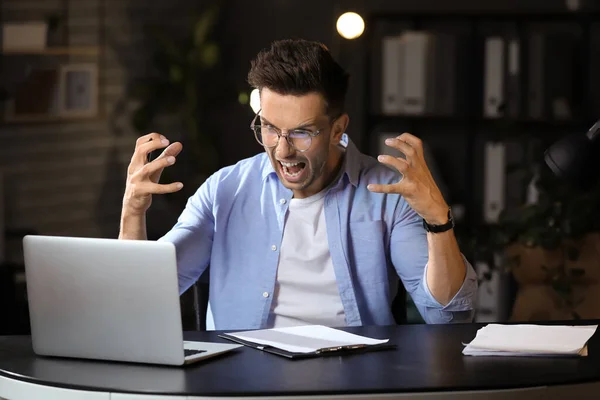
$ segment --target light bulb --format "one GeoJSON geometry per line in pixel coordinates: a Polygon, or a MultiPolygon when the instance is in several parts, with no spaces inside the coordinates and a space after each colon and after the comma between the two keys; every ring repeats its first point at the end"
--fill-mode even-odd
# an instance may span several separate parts
{"type": "Polygon", "coordinates": [[[364,32],[365,24],[363,18],[358,14],[354,12],[346,12],[339,17],[337,21],[336,27],[339,34],[343,37],[347,39],[354,39],[360,36],[364,32]]]}
{"type": "Polygon", "coordinates": [[[260,109],[260,97],[259,90],[257,89],[253,89],[250,95],[250,105],[254,113],[258,113],[260,109]]]}

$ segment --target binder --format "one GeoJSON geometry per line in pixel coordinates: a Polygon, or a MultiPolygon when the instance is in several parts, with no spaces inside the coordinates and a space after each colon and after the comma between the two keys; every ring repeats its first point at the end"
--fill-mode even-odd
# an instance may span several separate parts
{"type": "Polygon", "coordinates": [[[431,68],[434,76],[429,82],[435,82],[431,95],[428,91],[427,99],[428,103],[433,105],[432,110],[432,114],[452,116],[456,110],[455,101],[460,92],[457,90],[458,72],[458,61],[459,57],[458,50],[458,40],[455,35],[446,33],[439,33],[434,39],[435,47],[435,59],[431,59],[431,68]]]}
{"type": "Polygon", "coordinates": [[[528,115],[530,119],[540,119],[544,118],[544,102],[546,95],[545,90],[545,72],[544,63],[546,50],[544,36],[541,32],[532,32],[529,38],[529,57],[528,80],[529,87],[528,115]]]}
{"type": "Polygon", "coordinates": [[[486,142],[485,147],[484,184],[485,184],[484,193],[483,213],[485,222],[490,223],[497,222],[501,213],[505,206],[505,146],[502,142],[486,142]]]}
{"type": "Polygon", "coordinates": [[[359,344],[355,345],[321,348],[313,352],[308,353],[292,352],[272,346],[264,345],[238,338],[225,333],[217,335],[220,337],[248,347],[263,351],[290,359],[303,359],[330,356],[337,356],[357,354],[368,352],[395,349],[397,346],[391,343],[387,343],[372,345],[359,344]]]}
{"type": "Polygon", "coordinates": [[[507,115],[513,118],[518,118],[521,113],[521,62],[520,58],[521,52],[521,47],[519,39],[515,37],[510,39],[507,43],[507,59],[506,82],[506,91],[507,115]]]}
{"type": "Polygon", "coordinates": [[[547,58],[544,62],[548,78],[545,83],[547,88],[547,93],[546,104],[547,114],[552,118],[558,120],[566,120],[575,117],[576,112],[575,107],[575,77],[578,70],[575,64],[577,58],[576,43],[576,39],[567,33],[559,32],[548,35],[547,58]],[[561,62],[552,62],[552,60],[561,60],[561,62]]]}
{"type": "Polygon", "coordinates": [[[404,90],[403,97],[404,102],[403,107],[404,114],[411,115],[419,115],[424,114],[426,110],[427,80],[429,60],[431,56],[431,34],[426,32],[414,31],[410,31],[403,34],[404,44],[404,57],[403,80],[401,86],[404,90]]]}
{"type": "Polygon", "coordinates": [[[382,38],[382,76],[381,95],[382,113],[385,115],[397,115],[402,113],[404,100],[403,77],[404,55],[404,44],[401,36],[390,36],[382,38]]]}
{"type": "Polygon", "coordinates": [[[485,71],[484,94],[484,108],[483,112],[485,117],[496,118],[503,116],[504,96],[504,74],[505,58],[504,49],[505,44],[503,37],[488,37],[485,42],[485,71]]]}
{"type": "Polygon", "coordinates": [[[545,119],[566,120],[577,117],[579,111],[576,102],[575,89],[577,78],[578,69],[576,64],[577,60],[577,32],[554,30],[548,28],[544,30],[532,31],[529,38],[529,117],[536,120],[545,119]]]}

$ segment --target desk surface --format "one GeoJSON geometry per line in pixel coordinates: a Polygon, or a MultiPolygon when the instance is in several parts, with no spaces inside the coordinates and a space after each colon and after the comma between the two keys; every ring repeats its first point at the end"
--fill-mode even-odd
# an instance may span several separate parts
{"type": "MultiPolygon", "coordinates": [[[[31,383],[72,389],[126,393],[201,396],[255,396],[360,394],[489,390],[570,384],[600,381],[600,334],[596,332],[589,344],[589,356],[577,358],[473,357],[462,356],[462,343],[471,341],[482,324],[458,325],[419,325],[347,328],[352,332],[376,338],[388,338],[397,345],[397,349],[369,353],[298,360],[291,360],[250,348],[244,347],[222,356],[184,367],[169,367],[38,357],[33,354],[29,336],[0,337],[0,377],[9,378],[31,383]]],[[[215,332],[186,332],[185,339],[224,342],[215,332]]]]}

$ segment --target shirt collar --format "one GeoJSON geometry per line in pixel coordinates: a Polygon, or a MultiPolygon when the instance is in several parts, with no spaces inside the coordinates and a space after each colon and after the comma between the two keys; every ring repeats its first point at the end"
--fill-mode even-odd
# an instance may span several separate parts
{"type": "MultiPolygon", "coordinates": [[[[360,168],[359,152],[356,146],[348,136],[346,133],[344,133],[339,144],[346,149],[343,164],[342,166],[343,172],[342,176],[347,175],[350,183],[356,187],[358,183],[360,168]]],[[[263,182],[272,174],[276,174],[268,155],[265,154],[264,163],[262,170],[262,176],[263,182]]]]}

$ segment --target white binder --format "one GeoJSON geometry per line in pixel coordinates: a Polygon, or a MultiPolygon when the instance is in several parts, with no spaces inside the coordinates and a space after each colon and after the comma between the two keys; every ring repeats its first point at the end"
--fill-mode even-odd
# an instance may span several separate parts
{"type": "Polygon", "coordinates": [[[430,33],[418,31],[404,32],[405,53],[404,60],[405,64],[404,71],[404,81],[403,85],[404,91],[404,108],[403,113],[411,115],[420,115],[425,113],[427,100],[426,97],[427,90],[428,60],[431,56],[430,48],[432,44],[432,37],[430,33]]]}
{"type": "Polygon", "coordinates": [[[505,146],[503,143],[489,142],[485,144],[484,186],[484,205],[483,210],[484,220],[489,223],[497,222],[500,214],[505,206],[505,146]]]}
{"type": "Polygon", "coordinates": [[[402,83],[403,85],[404,49],[403,41],[401,36],[387,36],[382,39],[382,75],[381,90],[382,96],[381,101],[382,113],[385,115],[397,115],[402,113],[404,101],[402,83]]]}
{"type": "Polygon", "coordinates": [[[500,109],[504,102],[504,63],[505,51],[504,40],[500,37],[488,37],[485,42],[485,59],[484,92],[484,108],[483,112],[485,117],[492,118],[497,118],[503,115],[500,109]]]}

